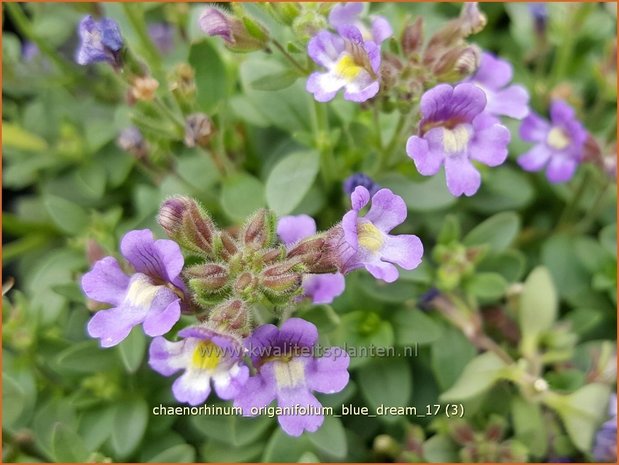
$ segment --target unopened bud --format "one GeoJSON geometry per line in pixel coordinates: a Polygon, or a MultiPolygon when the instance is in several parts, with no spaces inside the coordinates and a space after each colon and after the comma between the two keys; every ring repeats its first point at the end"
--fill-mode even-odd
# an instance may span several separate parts
{"type": "Polygon", "coordinates": [[[461,421],[454,421],[450,423],[449,432],[450,435],[455,442],[463,446],[474,441],[475,439],[475,433],[473,429],[467,422],[461,421]]]}
{"type": "Polygon", "coordinates": [[[256,283],[256,279],[251,273],[247,272],[242,272],[237,278],[234,284],[234,293],[250,298],[255,288],[256,283]]]}
{"type": "Polygon", "coordinates": [[[207,146],[213,134],[214,130],[211,120],[205,113],[195,113],[187,117],[185,124],[185,134],[184,141],[186,146],[192,148],[196,146],[205,147],[207,146]]]}
{"type": "Polygon", "coordinates": [[[303,265],[297,262],[289,261],[266,267],[259,277],[259,282],[264,295],[272,302],[276,304],[283,304],[299,293],[301,289],[302,280],[304,269],[303,265]]]}
{"type": "Polygon", "coordinates": [[[494,442],[498,442],[502,440],[504,436],[507,426],[506,421],[502,418],[496,415],[491,417],[485,429],[484,436],[487,441],[494,442]]]}
{"type": "Polygon", "coordinates": [[[155,79],[149,76],[144,77],[136,77],[131,88],[131,96],[135,99],[139,101],[150,101],[155,97],[155,93],[159,86],[159,82],[155,79]]]}
{"type": "Polygon", "coordinates": [[[177,94],[185,99],[188,99],[194,96],[196,92],[195,73],[194,69],[188,63],[181,63],[175,67],[170,76],[170,89],[173,93],[177,94]]]}
{"type": "Polygon", "coordinates": [[[330,273],[338,271],[337,260],[338,257],[332,257],[330,253],[330,248],[328,239],[322,235],[320,236],[314,236],[300,242],[288,251],[287,258],[294,258],[300,260],[305,266],[308,273],[330,273]]]}
{"type": "Polygon", "coordinates": [[[415,22],[406,26],[402,34],[401,39],[402,50],[404,51],[405,55],[409,56],[418,52],[419,52],[423,43],[423,21],[421,17],[418,17],[415,22]]]}
{"type": "Polygon", "coordinates": [[[479,9],[478,2],[468,2],[463,4],[459,19],[462,37],[465,38],[472,34],[475,34],[481,31],[487,24],[487,17],[479,9]]]}
{"type": "Polygon", "coordinates": [[[275,240],[276,222],[277,222],[275,214],[271,210],[265,209],[260,209],[250,217],[242,229],[239,235],[240,239],[244,245],[257,249],[266,248],[271,246],[275,240]]]}
{"type": "Polygon", "coordinates": [[[302,39],[306,39],[315,35],[321,30],[327,28],[327,22],[324,15],[312,9],[307,9],[294,19],[292,26],[293,31],[296,36],[302,39]]]}
{"type": "Polygon", "coordinates": [[[100,260],[107,255],[105,251],[101,245],[96,241],[92,239],[89,239],[86,244],[86,255],[88,261],[91,265],[100,260]]]}
{"type": "Polygon", "coordinates": [[[117,139],[117,145],[122,149],[138,159],[144,159],[148,154],[148,145],[139,129],[132,126],[122,130],[117,139]]]}
{"type": "MultiPolygon", "coordinates": [[[[219,36],[224,40],[226,47],[233,51],[240,52],[247,52],[261,49],[265,47],[266,43],[266,39],[260,40],[256,37],[256,31],[249,31],[246,25],[243,21],[224,12],[218,8],[211,7],[205,9],[200,16],[199,23],[201,30],[210,36],[219,36]]],[[[268,38],[268,34],[262,28],[264,37],[268,38]]]]}
{"type": "Polygon", "coordinates": [[[206,263],[204,264],[194,265],[188,268],[183,272],[193,290],[199,293],[208,293],[219,292],[227,285],[229,276],[228,270],[223,265],[214,263],[206,263]]]}
{"type": "Polygon", "coordinates": [[[220,328],[224,328],[244,336],[248,332],[250,320],[248,309],[244,302],[239,299],[233,299],[223,302],[212,309],[209,320],[209,323],[214,325],[220,328]]]}
{"type": "Polygon", "coordinates": [[[480,52],[478,48],[473,46],[452,48],[439,58],[434,67],[433,71],[436,78],[441,81],[446,82],[452,82],[461,80],[470,75],[476,70],[479,65],[480,57],[480,52]]]}
{"type": "Polygon", "coordinates": [[[194,200],[188,197],[178,196],[165,200],[161,206],[158,218],[158,222],[170,238],[174,240],[186,249],[199,255],[208,256],[213,253],[213,239],[217,232],[214,224],[210,217],[202,207],[194,200]]]}
{"type": "Polygon", "coordinates": [[[294,2],[272,2],[268,4],[275,18],[282,23],[288,26],[291,26],[296,18],[301,12],[301,7],[298,3],[294,2]]]}

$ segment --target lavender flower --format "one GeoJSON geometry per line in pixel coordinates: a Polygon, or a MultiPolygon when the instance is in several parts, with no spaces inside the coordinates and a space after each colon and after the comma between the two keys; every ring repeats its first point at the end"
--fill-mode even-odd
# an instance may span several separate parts
{"type": "Polygon", "coordinates": [[[404,201],[388,189],[381,189],[372,198],[371,208],[365,216],[360,216],[360,211],[370,202],[370,192],[364,187],[359,185],[351,195],[352,210],[344,215],[341,226],[334,228],[330,234],[331,245],[337,257],[340,271],[344,273],[363,267],[376,278],[389,282],[395,281],[400,275],[394,263],[408,270],[416,268],[421,262],[424,246],[416,235],[400,235],[396,236],[387,234],[406,219],[407,211],[404,201]]]}
{"type": "Polygon", "coordinates": [[[523,140],[537,144],[518,159],[518,164],[527,171],[538,171],[546,167],[546,175],[549,181],[553,183],[565,182],[571,179],[578,165],[582,161],[584,154],[584,147],[587,137],[587,132],[581,123],[577,120],[573,109],[563,101],[557,99],[551,104],[550,113],[550,122],[532,112],[524,119],[520,127],[520,135],[523,140]]]}
{"type": "Polygon", "coordinates": [[[486,97],[483,91],[474,84],[463,83],[453,87],[447,84],[441,84],[425,92],[421,99],[420,108],[423,117],[419,125],[419,136],[411,136],[408,140],[406,148],[408,156],[412,158],[419,173],[425,176],[435,175],[444,163],[448,190],[455,196],[470,196],[476,193],[481,183],[481,176],[470,160],[474,160],[493,167],[501,164],[506,160],[508,152],[507,147],[511,137],[508,129],[496,122],[496,118],[483,112],[486,106],[486,97]]]}
{"type": "Polygon", "coordinates": [[[373,181],[370,177],[363,173],[355,173],[350,176],[344,180],[343,185],[343,189],[346,194],[350,195],[354,190],[357,186],[364,186],[373,196],[381,187],[373,181]]]}
{"type": "Polygon", "coordinates": [[[243,349],[239,341],[232,337],[202,326],[196,326],[183,329],[178,334],[184,340],[177,342],[171,342],[162,337],[153,338],[149,351],[149,364],[156,371],[165,376],[170,376],[180,370],[184,370],[183,374],[173,383],[172,390],[175,397],[179,402],[185,402],[191,405],[197,405],[205,402],[211,391],[211,380],[217,394],[221,399],[228,400],[234,398],[239,392],[249,377],[249,371],[247,366],[241,364],[243,349]]]}
{"type": "Polygon", "coordinates": [[[123,46],[123,40],[117,23],[113,19],[106,18],[96,21],[89,15],[82,19],[79,25],[78,30],[80,38],[80,45],[76,54],[76,62],[81,65],[85,65],[98,62],[107,62],[116,67],[120,67],[120,52],[123,46]]]}
{"type": "Polygon", "coordinates": [[[276,398],[279,407],[288,410],[278,417],[279,424],[286,433],[292,436],[300,436],[304,430],[314,432],[322,425],[324,417],[321,411],[322,405],[311,392],[332,393],[339,392],[347,385],[349,378],[348,370],[349,356],[344,350],[333,348],[326,350],[321,357],[314,357],[315,345],[318,338],[317,329],[313,324],[298,318],[290,318],[279,328],[270,324],[259,326],[244,343],[257,370],[256,376],[250,377],[235,399],[234,406],[242,408],[245,416],[254,416],[260,408],[267,406],[276,398]]]}
{"type": "Polygon", "coordinates": [[[308,55],[319,65],[326,68],[326,72],[314,72],[308,78],[306,85],[306,90],[314,95],[315,99],[320,102],[326,102],[332,100],[340,89],[344,88],[344,98],[351,101],[363,102],[375,96],[379,90],[379,72],[381,59],[379,46],[371,41],[364,41],[360,31],[355,26],[342,26],[336,34],[325,30],[321,31],[308,42],[308,55]]]}
{"type": "Polygon", "coordinates": [[[40,51],[38,47],[35,43],[28,41],[22,42],[21,53],[21,57],[24,62],[32,62],[39,54],[40,56],[40,51]]]}
{"type": "Polygon", "coordinates": [[[350,3],[341,3],[334,6],[329,13],[329,22],[333,28],[339,31],[343,26],[354,26],[361,32],[365,40],[370,40],[379,46],[387,39],[393,35],[393,29],[385,17],[377,15],[371,16],[371,27],[369,30],[359,18],[364,8],[364,3],[352,2],[350,3]]]}
{"type": "Polygon", "coordinates": [[[96,262],[92,270],[84,275],[81,282],[84,293],[93,300],[112,305],[110,309],[97,311],[88,324],[88,332],[92,338],[101,338],[101,347],[111,347],[124,340],[135,325],[142,324],[145,333],[150,336],[158,336],[167,333],[179,319],[181,310],[181,299],[178,295],[183,295],[184,287],[180,275],[184,262],[179,246],[172,240],[154,240],[152,232],[147,229],[128,232],[121,241],[121,252],[136,271],[130,276],[125,275],[116,259],[110,256],[96,262]]]}
{"type": "MultiPolygon", "coordinates": [[[[335,298],[343,293],[345,288],[345,281],[344,277],[340,272],[335,273],[317,274],[304,274],[302,281],[302,286],[305,296],[311,298],[314,304],[330,304],[335,298]]],[[[307,215],[299,215],[297,216],[287,216],[280,218],[277,227],[277,233],[283,243],[288,246],[292,246],[299,241],[315,234],[317,229],[314,219],[307,215]]]]}
{"type": "Polygon", "coordinates": [[[513,73],[513,69],[510,63],[489,53],[484,52],[481,56],[480,64],[475,74],[465,81],[475,84],[483,90],[486,96],[487,101],[485,109],[486,112],[495,116],[506,116],[518,119],[524,118],[529,112],[528,103],[529,99],[529,95],[527,91],[523,86],[515,84],[509,85],[512,79],[513,73]]]}
{"type": "Polygon", "coordinates": [[[148,25],[148,33],[151,39],[161,53],[166,54],[171,52],[174,47],[174,28],[169,23],[163,22],[156,23],[152,23],[148,25]]]}
{"type": "Polygon", "coordinates": [[[617,459],[617,401],[616,394],[613,394],[610,399],[609,406],[609,413],[610,419],[604,423],[596,435],[594,447],[592,452],[596,462],[609,462],[616,463],[617,459]]]}
{"type": "Polygon", "coordinates": [[[536,2],[534,3],[528,3],[528,8],[531,15],[533,19],[534,25],[535,30],[537,34],[542,35],[545,33],[548,21],[548,8],[545,2],[536,2]]]}

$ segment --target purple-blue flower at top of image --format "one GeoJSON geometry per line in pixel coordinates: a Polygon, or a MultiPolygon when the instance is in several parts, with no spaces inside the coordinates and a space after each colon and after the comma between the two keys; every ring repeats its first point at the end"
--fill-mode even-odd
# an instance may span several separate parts
{"type": "Polygon", "coordinates": [[[329,14],[329,23],[334,29],[338,30],[344,26],[354,26],[361,32],[364,39],[372,41],[380,46],[384,41],[393,35],[393,30],[389,22],[385,17],[378,15],[374,15],[370,16],[372,26],[368,29],[360,18],[361,13],[363,12],[364,4],[359,2],[337,3],[331,10],[329,14]]]}
{"type": "Polygon", "coordinates": [[[546,2],[535,2],[533,3],[528,3],[527,5],[534,22],[535,31],[539,34],[543,34],[545,32],[548,20],[548,8],[546,2]]]}
{"type": "Polygon", "coordinates": [[[91,270],[83,276],[81,283],[84,293],[92,300],[111,305],[110,309],[96,311],[86,327],[90,336],[101,340],[101,347],[110,347],[116,345],[126,338],[134,326],[142,323],[144,332],[150,336],[159,336],[167,333],[180,318],[181,310],[181,295],[184,295],[184,285],[180,277],[184,262],[179,245],[170,240],[155,240],[151,231],[147,229],[128,232],[121,241],[121,251],[126,260],[131,264],[135,272],[129,276],[124,273],[115,257],[108,256],[96,262],[91,270]]]}
{"type": "Polygon", "coordinates": [[[241,343],[232,337],[202,326],[192,326],[179,331],[178,335],[183,339],[177,342],[171,342],[162,337],[155,337],[151,343],[149,351],[149,365],[156,371],[165,376],[170,376],[180,370],[184,370],[183,374],[174,381],[172,389],[175,398],[180,402],[185,402],[191,405],[198,405],[205,402],[211,391],[211,381],[218,396],[224,400],[233,399],[239,392],[249,377],[249,368],[242,363],[242,358],[244,351],[241,343]]]}
{"type": "Polygon", "coordinates": [[[520,137],[525,141],[535,143],[534,147],[519,157],[517,161],[522,168],[528,171],[538,171],[546,168],[546,175],[549,181],[553,183],[565,182],[571,179],[584,155],[584,147],[587,137],[587,131],[576,117],[573,108],[561,100],[554,100],[550,108],[550,122],[533,112],[524,119],[520,127],[520,137]]]}
{"type": "Polygon", "coordinates": [[[419,173],[425,176],[435,175],[444,164],[448,190],[455,196],[470,196],[476,193],[481,183],[481,175],[472,162],[474,160],[493,167],[502,164],[506,160],[508,153],[507,147],[511,137],[509,130],[497,122],[496,118],[484,112],[486,105],[486,96],[478,86],[468,83],[461,83],[454,87],[448,84],[440,84],[424,93],[420,103],[422,118],[419,125],[419,135],[409,137],[406,147],[407,155],[412,158],[419,173]]]}
{"type": "MultiPolygon", "coordinates": [[[[335,298],[343,293],[345,288],[345,278],[340,272],[335,273],[315,274],[304,274],[302,281],[302,287],[304,292],[304,296],[311,298],[314,304],[330,304],[335,298]]],[[[281,241],[287,246],[291,246],[299,241],[315,234],[317,230],[315,222],[313,218],[307,215],[299,215],[295,216],[285,216],[279,219],[277,227],[277,233],[281,241]]]]}
{"type": "Polygon", "coordinates": [[[174,47],[174,28],[171,24],[164,22],[159,22],[155,23],[148,24],[148,33],[151,39],[161,53],[166,54],[172,51],[174,47]]]}
{"type": "Polygon", "coordinates": [[[605,422],[596,434],[594,446],[592,451],[595,461],[602,462],[608,462],[617,463],[617,399],[616,394],[612,394],[610,400],[608,410],[610,419],[605,422]]]}
{"type": "Polygon", "coordinates": [[[464,81],[475,84],[483,90],[486,95],[486,103],[485,112],[497,116],[506,116],[518,119],[524,118],[529,112],[528,101],[529,103],[529,95],[527,91],[523,86],[516,84],[510,84],[513,76],[513,69],[510,63],[487,52],[483,52],[481,56],[479,67],[474,75],[464,81]]]}
{"type": "Polygon", "coordinates": [[[107,62],[116,67],[120,65],[120,52],[123,46],[123,40],[118,25],[113,19],[105,18],[96,21],[89,15],[81,20],[78,29],[78,33],[80,37],[80,43],[76,55],[76,60],[78,64],[83,65],[99,62],[107,62]]]}
{"type": "Polygon", "coordinates": [[[407,214],[406,205],[402,198],[396,195],[390,189],[381,189],[372,197],[365,187],[359,185],[351,195],[352,209],[344,215],[340,229],[335,228],[331,238],[333,250],[339,263],[340,271],[344,273],[363,267],[376,278],[393,283],[400,275],[394,263],[407,270],[415,269],[421,262],[423,254],[423,245],[416,235],[389,235],[391,230],[405,221],[407,214]],[[370,201],[371,197],[371,207],[364,217],[359,213],[370,201]]]}
{"type": "Polygon", "coordinates": [[[379,90],[379,75],[381,59],[379,46],[372,41],[364,41],[360,31],[355,26],[342,26],[337,34],[325,30],[321,31],[308,42],[308,53],[314,62],[327,69],[323,72],[314,72],[308,78],[306,85],[306,90],[314,95],[315,101],[324,102],[332,100],[340,89],[344,88],[344,98],[349,101],[363,102],[375,96],[379,90]]]}
{"type": "Polygon", "coordinates": [[[354,191],[357,186],[364,186],[373,196],[381,187],[374,180],[367,175],[363,173],[354,173],[343,181],[343,190],[347,195],[351,195],[354,191]]]}
{"type": "Polygon", "coordinates": [[[349,378],[348,368],[350,359],[346,352],[339,348],[328,348],[317,355],[316,350],[318,335],[316,326],[300,318],[290,318],[279,328],[271,324],[262,325],[254,331],[250,337],[245,340],[245,346],[257,371],[255,375],[250,377],[234,400],[235,407],[241,407],[245,416],[255,416],[261,408],[267,407],[275,398],[283,413],[278,416],[279,424],[286,433],[292,436],[299,436],[305,431],[314,432],[321,426],[324,420],[322,406],[313,394],[314,391],[327,394],[339,392],[348,384],[349,378]]]}

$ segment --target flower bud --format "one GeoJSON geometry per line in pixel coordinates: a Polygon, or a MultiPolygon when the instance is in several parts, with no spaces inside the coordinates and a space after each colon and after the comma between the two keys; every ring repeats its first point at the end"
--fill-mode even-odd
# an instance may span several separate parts
{"type": "Polygon", "coordinates": [[[139,129],[132,126],[122,130],[116,141],[118,146],[123,150],[134,156],[136,159],[144,159],[148,154],[148,145],[139,129]]]}
{"type": "Polygon", "coordinates": [[[504,436],[507,426],[506,421],[501,417],[493,415],[488,422],[485,429],[484,436],[487,441],[498,442],[502,440],[504,436]]]}
{"type": "Polygon", "coordinates": [[[194,265],[188,268],[184,271],[184,275],[187,279],[191,287],[195,292],[202,293],[206,293],[221,292],[228,282],[229,276],[227,268],[221,264],[213,263],[206,263],[204,264],[194,265]]]}
{"type": "Polygon", "coordinates": [[[210,314],[209,320],[209,324],[213,325],[219,329],[224,329],[243,336],[249,332],[250,320],[249,310],[244,302],[239,299],[233,299],[224,302],[213,308],[210,314]]]}
{"type": "Polygon", "coordinates": [[[265,209],[260,209],[250,217],[240,232],[239,237],[243,244],[254,249],[258,249],[270,247],[273,243],[275,239],[276,223],[277,222],[275,214],[271,210],[265,209]]]}
{"type": "Polygon", "coordinates": [[[302,39],[307,39],[317,34],[321,30],[327,28],[327,22],[324,16],[317,11],[309,9],[304,11],[294,19],[292,26],[293,31],[296,36],[302,39]]]}
{"type": "Polygon", "coordinates": [[[332,254],[329,239],[323,235],[311,237],[300,242],[287,252],[287,259],[295,258],[301,261],[305,266],[308,273],[332,273],[338,271],[337,265],[339,258],[336,254],[332,254]]]}
{"type": "Polygon", "coordinates": [[[476,70],[479,65],[480,57],[480,50],[474,46],[463,46],[448,50],[445,54],[440,57],[434,66],[433,73],[438,80],[445,82],[451,82],[458,81],[470,75],[476,70]]]}
{"type": "Polygon", "coordinates": [[[453,440],[458,444],[463,446],[467,444],[475,441],[475,433],[473,429],[469,424],[464,421],[460,420],[455,420],[449,423],[449,433],[453,440]]]}
{"type": "Polygon", "coordinates": [[[133,84],[131,88],[131,95],[135,100],[142,101],[149,101],[153,100],[156,91],[159,86],[159,84],[157,80],[149,76],[144,77],[138,77],[134,79],[133,84]]]}
{"type": "Polygon", "coordinates": [[[158,222],[170,238],[174,240],[187,250],[203,256],[209,256],[213,254],[213,240],[218,231],[210,217],[196,201],[188,197],[178,196],[165,200],[161,206],[158,218],[158,222]]]}
{"type": "Polygon", "coordinates": [[[458,19],[461,33],[463,38],[468,37],[469,35],[478,33],[487,25],[487,18],[479,9],[478,2],[467,2],[463,4],[460,15],[458,19]]]}
{"type": "Polygon", "coordinates": [[[419,52],[423,44],[423,19],[419,16],[415,22],[406,26],[401,37],[401,45],[405,55],[409,56],[419,52]]]}
{"type": "Polygon", "coordinates": [[[282,304],[287,302],[301,291],[302,277],[305,270],[303,265],[296,261],[286,261],[288,262],[279,263],[265,268],[259,277],[259,284],[264,295],[274,304],[282,304]]]}
{"type": "Polygon", "coordinates": [[[226,260],[233,256],[238,252],[239,248],[237,243],[230,233],[226,231],[220,231],[215,238],[214,243],[214,253],[220,258],[226,260]]]}
{"type": "Polygon", "coordinates": [[[273,14],[276,19],[287,26],[291,26],[296,18],[301,12],[301,4],[294,2],[272,2],[268,4],[268,5],[273,14]]]}
{"type": "Polygon", "coordinates": [[[237,278],[234,284],[233,288],[235,293],[245,298],[250,299],[253,297],[253,292],[256,286],[256,279],[251,273],[247,272],[242,272],[237,278]]]}
{"type": "MultiPolygon", "coordinates": [[[[240,52],[247,52],[261,49],[265,47],[266,43],[266,39],[259,40],[256,36],[256,31],[249,31],[246,25],[243,21],[228,14],[217,8],[211,7],[205,9],[200,16],[199,23],[201,30],[210,36],[219,36],[224,40],[226,47],[233,51],[240,52]]],[[[264,37],[268,38],[268,34],[262,29],[264,37]]],[[[259,25],[255,27],[261,28],[259,25]]]]}
{"type": "Polygon", "coordinates": [[[186,146],[192,148],[196,146],[205,147],[207,146],[213,134],[214,130],[211,120],[205,113],[195,113],[187,117],[185,124],[185,134],[184,141],[186,146]]]}
{"type": "Polygon", "coordinates": [[[193,97],[196,93],[195,72],[193,68],[188,63],[181,63],[174,68],[169,76],[170,90],[184,99],[187,100],[193,97]]]}

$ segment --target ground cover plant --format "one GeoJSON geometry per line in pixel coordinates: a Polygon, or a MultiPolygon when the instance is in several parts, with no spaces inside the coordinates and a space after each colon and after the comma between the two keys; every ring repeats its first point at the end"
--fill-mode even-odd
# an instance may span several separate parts
{"type": "Polygon", "coordinates": [[[489,462],[616,461],[616,5],[585,3],[320,3],[175,3],[3,4],[3,461],[8,462],[289,462],[489,462]]]}

